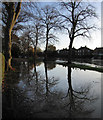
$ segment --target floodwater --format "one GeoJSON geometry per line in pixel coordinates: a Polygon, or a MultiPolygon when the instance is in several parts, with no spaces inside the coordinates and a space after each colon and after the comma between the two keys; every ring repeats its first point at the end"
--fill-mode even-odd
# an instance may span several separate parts
{"type": "Polygon", "coordinates": [[[41,118],[101,118],[101,74],[102,73],[88,70],[81,70],[76,68],[64,67],[61,65],[56,64],[51,62],[35,62],[37,63],[19,62],[15,61],[14,60],[13,65],[16,69],[15,73],[13,71],[6,73],[5,78],[3,82],[2,89],[2,117],[5,118],[9,119],[9,118],[13,119],[26,118],[24,119],[41,118]]]}

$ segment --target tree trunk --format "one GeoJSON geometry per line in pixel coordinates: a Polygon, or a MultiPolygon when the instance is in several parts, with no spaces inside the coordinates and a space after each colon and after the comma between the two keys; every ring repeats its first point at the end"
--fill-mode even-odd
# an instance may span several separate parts
{"type": "Polygon", "coordinates": [[[5,69],[6,71],[10,70],[8,69],[11,68],[11,62],[12,58],[11,53],[11,49],[12,45],[11,40],[11,32],[12,28],[7,27],[5,31],[5,67],[6,65],[5,69]]]}
{"type": "Polygon", "coordinates": [[[36,26],[36,39],[35,52],[35,59],[37,56],[37,51],[38,39],[38,26],[36,26]]]}
{"type": "Polygon", "coordinates": [[[47,28],[46,37],[46,43],[45,56],[45,60],[47,58],[47,54],[48,46],[48,39],[49,31],[48,26],[47,24],[47,28]]]}
{"type": "Polygon", "coordinates": [[[34,59],[36,59],[37,55],[37,47],[35,45],[34,50],[34,59]]]}
{"type": "Polygon", "coordinates": [[[45,67],[45,71],[46,81],[46,96],[48,96],[49,89],[48,86],[48,79],[47,68],[47,64],[48,63],[44,62],[45,67]]]}
{"type": "Polygon", "coordinates": [[[4,52],[5,56],[5,72],[8,68],[8,59],[10,58],[9,51],[9,30],[7,28],[5,31],[5,54],[4,52]]]}
{"type": "Polygon", "coordinates": [[[17,19],[20,12],[21,6],[21,2],[18,3],[16,11],[15,10],[15,6],[13,2],[9,3],[9,7],[8,4],[5,3],[6,8],[8,13],[7,22],[6,28],[5,31],[5,36],[4,34],[5,38],[5,70],[8,71],[10,69],[12,69],[11,62],[12,58],[11,53],[11,48],[12,44],[11,39],[11,33],[15,23],[17,19]]]}
{"type": "Polygon", "coordinates": [[[69,87],[68,91],[70,104],[70,116],[71,118],[72,111],[76,110],[75,109],[75,104],[73,96],[73,91],[71,77],[71,67],[68,66],[68,83],[69,87]]]}
{"type": "Polygon", "coordinates": [[[72,58],[72,50],[73,38],[70,38],[70,41],[68,54],[68,62],[70,65],[72,58]]]}
{"type": "Polygon", "coordinates": [[[46,53],[48,49],[48,37],[46,40],[46,51],[45,49],[46,53]]]}
{"type": "Polygon", "coordinates": [[[38,91],[38,75],[36,67],[36,61],[34,59],[34,72],[36,76],[36,94],[38,91]]]}

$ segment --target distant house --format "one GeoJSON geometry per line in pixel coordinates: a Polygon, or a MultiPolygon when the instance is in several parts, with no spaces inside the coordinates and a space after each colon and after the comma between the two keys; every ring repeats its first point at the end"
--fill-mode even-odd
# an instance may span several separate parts
{"type": "Polygon", "coordinates": [[[57,52],[59,56],[66,57],[71,54],[70,53],[71,51],[72,58],[92,58],[93,54],[92,56],[93,52],[93,50],[92,50],[85,46],[86,47],[81,47],[78,49],[77,49],[73,47],[70,52],[66,47],[66,49],[58,50],[57,52]]]}
{"type": "Polygon", "coordinates": [[[73,47],[71,51],[71,54],[74,59],[77,55],[77,49],[73,47]]]}
{"type": "Polygon", "coordinates": [[[92,57],[93,50],[92,50],[85,46],[86,47],[79,47],[81,48],[77,49],[76,54],[76,56],[81,57],[85,57],[83,58],[88,57],[92,57]]]}
{"type": "Polygon", "coordinates": [[[93,57],[96,58],[103,58],[103,47],[99,47],[101,48],[95,48],[93,52],[93,57]]]}
{"type": "Polygon", "coordinates": [[[60,49],[59,54],[64,55],[68,55],[68,49],[66,48],[61,50],[60,49]]]}

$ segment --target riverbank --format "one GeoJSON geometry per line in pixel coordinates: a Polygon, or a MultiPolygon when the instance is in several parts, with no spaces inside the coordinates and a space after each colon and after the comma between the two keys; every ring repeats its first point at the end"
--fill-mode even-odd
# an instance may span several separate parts
{"type": "Polygon", "coordinates": [[[85,70],[90,70],[94,71],[103,72],[103,67],[94,67],[87,65],[85,65],[81,63],[74,63],[68,64],[68,62],[65,62],[61,61],[63,62],[56,61],[57,64],[65,66],[69,66],[73,68],[79,68],[85,70]]]}
{"type": "MultiPolygon", "coordinates": [[[[85,70],[90,70],[99,72],[103,72],[103,67],[101,66],[94,65],[86,63],[77,62],[73,62],[70,64],[69,65],[67,61],[59,60],[48,60],[45,62],[55,62],[53,63],[65,66],[69,66],[73,68],[79,68],[85,70]]],[[[19,62],[22,61],[26,62],[27,61],[28,61],[27,57],[26,59],[20,58],[15,58],[12,60],[15,60],[19,62]]],[[[41,61],[42,63],[43,59],[44,58],[40,58],[36,59],[36,63],[38,61],[41,61]]],[[[33,60],[29,60],[29,62],[33,62],[33,60]]]]}

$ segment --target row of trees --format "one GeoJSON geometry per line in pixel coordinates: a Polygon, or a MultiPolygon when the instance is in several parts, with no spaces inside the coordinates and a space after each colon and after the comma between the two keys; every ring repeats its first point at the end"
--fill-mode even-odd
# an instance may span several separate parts
{"type": "MultiPolygon", "coordinates": [[[[24,58],[33,57],[34,59],[35,55],[35,54],[40,57],[43,57],[45,51],[43,51],[38,47],[37,46],[36,51],[34,50],[36,49],[31,46],[28,47],[27,43],[23,48],[24,49],[20,48],[21,47],[17,45],[19,44],[13,43],[12,46],[11,50],[11,54],[13,58],[24,58]]],[[[51,54],[56,53],[56,47],[52,45],[49,45],[48,48],[48,54],[53,55],[51,54]]]]}
{"type": "MultiPolygon", "coordinates": [[[[4,2],[2,5],[3,9],[2,15],[3,17],[2,22],[3,20],[3,25],[5,45],[5,53],[6,63],[11,69],[11,58],[12,60],[11,53],[11,46],[13,41],[11,41],[11,34],[17,34],[19,37],[20,42],[19,43],[23,48],[24,46],[25,41],[28,45],[28,48],[30,45],[34,47],[35,51],[37,50],[37,46],[45,42],[45,57],[47,57],[48,45],[51,44],[56,44],[54,43],[58,41],[58,39],[56,35],[56,31],[60,31],[59,32],[62,30],[65,32],[63,33],[67,32],[69,37],[70,42],[68,44],[69,50],[71,50],[73,43],[74,39],[79,36],[86,37],[90,37],[90,30],[94,30],[92,29],[96,27],[92,24],[90,24],[90,19],[97,17],[95,10],[95,8],[91,5],[87,3],[84,3],[80,1],[73,1],[69,2],[64,2],[56,3],[53,5],[52,6],[48,5],[44,5],[44,6],[39,3],[27,3],[23,2],[21,7],[21,2],[17,3],[8,3],[4,2]],[[20,11],[21,9],[21,13],[20,11]]],[[[69,54],[69,61],[71,61],[70,56],[69,54]]]]}

